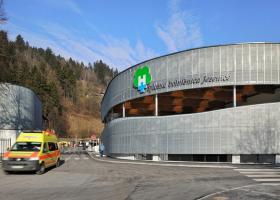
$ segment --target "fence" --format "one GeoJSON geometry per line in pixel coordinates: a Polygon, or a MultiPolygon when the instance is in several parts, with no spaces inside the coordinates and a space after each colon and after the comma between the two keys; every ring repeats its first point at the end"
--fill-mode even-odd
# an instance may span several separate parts
{"type": "Polygon", "coordinates": [[[11,147],[11,138],[0,138],[0,162],[2,159],[3,154],[7,151],[7,148],[11,147]]]}

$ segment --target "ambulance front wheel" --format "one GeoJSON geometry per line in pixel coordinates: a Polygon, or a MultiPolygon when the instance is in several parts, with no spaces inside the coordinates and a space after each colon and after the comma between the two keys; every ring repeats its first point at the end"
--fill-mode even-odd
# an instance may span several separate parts
{"type": "Polygon", "coordinates": [[[39,166],[38,171],[37,169],[36,174],[40,175],[45,173],[46,168],[45,167],[44,163],[41,163],[39,166]]]}

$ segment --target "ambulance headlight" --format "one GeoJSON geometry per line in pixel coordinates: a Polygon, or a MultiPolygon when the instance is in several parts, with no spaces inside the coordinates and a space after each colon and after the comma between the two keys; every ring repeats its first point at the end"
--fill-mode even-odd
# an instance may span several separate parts
{"type": "Polygon", "coordinates": [[[39,158],[37,157],[33,157],[28,159],[31,161],[39,160],[39,158]]]}

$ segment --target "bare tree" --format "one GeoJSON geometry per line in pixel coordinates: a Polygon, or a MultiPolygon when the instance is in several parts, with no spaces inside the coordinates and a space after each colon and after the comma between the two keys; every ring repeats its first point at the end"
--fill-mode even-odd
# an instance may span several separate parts
{"type": "Polygon", "coordinates": [[[0,0],[0,24],[2,24],[6,22],[7,20],[6,14],[4,8],[4,0],[0,0]]]}

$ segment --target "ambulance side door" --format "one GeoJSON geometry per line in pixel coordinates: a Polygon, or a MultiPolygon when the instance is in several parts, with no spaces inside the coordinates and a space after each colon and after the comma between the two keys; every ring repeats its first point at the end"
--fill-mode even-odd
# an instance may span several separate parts
{"type": "Polygon", "coordinates": [[[50,155],[49,148],[46,142],[45,141],[43,148],[43,153],[42,157],[47,168],[48,167],[49,167],[51,163],[50,155]]]}
{"type": "Polygon", "coordinates": [[[50,160],[51,165],[57,164],[56,163],[56,148],[55,143],[51,142],[48,142],[49,150],[49,154],[51,159],[50,160]]]}

